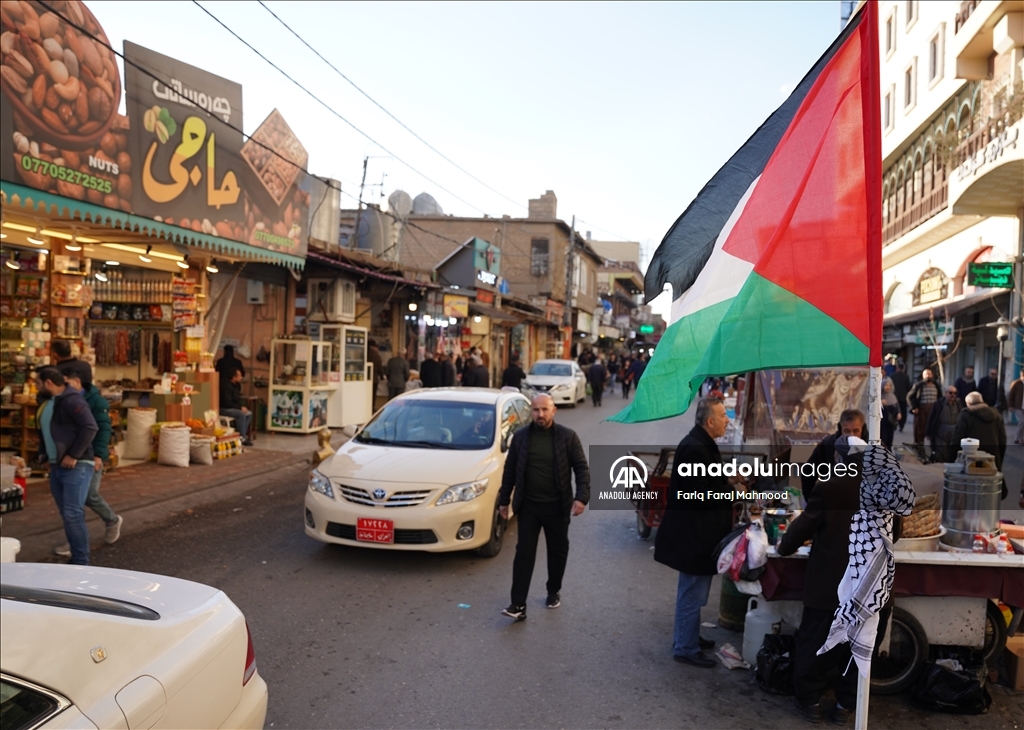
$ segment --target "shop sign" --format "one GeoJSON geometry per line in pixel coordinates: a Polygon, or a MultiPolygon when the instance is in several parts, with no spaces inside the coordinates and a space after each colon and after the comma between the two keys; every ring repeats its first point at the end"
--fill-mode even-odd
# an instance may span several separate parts
{"type": "Polygon", "coordinates": [[[242,139],[242,90],[241,85],[127,41],[125,41],[127,109],[130,121],[129,150],[138,164],[132,204],[135,213],[199,232],[244,242],[253,246],[299,256],[306,255],[309,194],[299,188],[309,156],[276,108],[247,142],[242,139]]]}
{"type": "Polygon", "coordinates": [[[465,319],[469,314],[469,300],[467,296],[446,294],[445,293],[443,301],[443,316],[450,318],[465,319]]]}
{"type": "Polygon", "coordinates": [[[654,326],[650,324],[641,324],[638,330],[640,334],[653,334],[654,330],[654,326]]]}
{"type": "Polygon", "coordinates": [[[913,293],[912,302],[914,306],[925,304],[946,298],[948,285],[946,275],[941,269],[931,268],[922,275],[913,293]]]}
{"type": "Polygon", "coordinates": [[[132,159],[127,149],[127,119],[117,113],[123,92],[116,57],[105,45],[110,43],[98,21],[83,3],[73,3],[74,9],[65,9],[78,25],[103,42],[99,43],[74,28],[59,15],[50,14],[45,40],[39,36],[39,17],[48,12],[41,4],[22,2],[17,13],[4,13],[3,73],[0,82],[0,178],[69,198],[130,212],[133,189],[132,159]]]}
{"type": "Polygon", "coordinates": [[[952,344],[953,340],[954,328],[952,320],[944,321],[924,322],[918,325],[915,329],[914,343],[920,345],[947,345],[952,344]]]}
{"type": "Polygon", "coordinates": [[[497,275],[489,271],[478,269],[476,275],[477,281],[489,286],[495,286],[497,283],[497,275]]]}
{"type": "Polygon", "coordinates": [[[970,262],[967,268],[967,285],[985,288],[999,288],[1010,289],[1014,288],[1013,279],[1013,262],[970,262]]]}
{"type": "Polygon", "coordinates": [[[476,301],[481,304],[491,305],[495,302],[495,293],[484,290],[477,290],[476,295],[476,301]]]}

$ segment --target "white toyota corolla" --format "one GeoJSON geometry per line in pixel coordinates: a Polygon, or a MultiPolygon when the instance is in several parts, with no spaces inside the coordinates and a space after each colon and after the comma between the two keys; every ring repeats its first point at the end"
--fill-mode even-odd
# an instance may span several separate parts
{"type": "Polygon", "coordinates": [[[556,406],[561,405],[573,406],[586,399],[586,377],[579,365],[575,361],[560,359],[548,359],[535,362],[523,382],[522,390],[528,396],[539,394],[547,394],[551,396],[556,406]]]}
{"type": "Polygon", "coordinates": [[[408,392],[387,403],[353,438],[311,472],[305,499],[305,533],[323,542],[368,547],[439,552],[478,549],[484,556],[495,556],[501,549],[506,523],[498,517],[498,497],[507,448],[513,433],[531,421],[530,403],[521,393],[475,388],[432,388],[408,392]]]}
{"type": "Polygon", "coordinates": [[[255,655],[244,616],[224,593],[213,587],[161,575],[86,566],[5,563],[0,570],[0,714],[4,730],[38,728],[263,728],[268,700],[267,685],[256,671],[255,655]]]}

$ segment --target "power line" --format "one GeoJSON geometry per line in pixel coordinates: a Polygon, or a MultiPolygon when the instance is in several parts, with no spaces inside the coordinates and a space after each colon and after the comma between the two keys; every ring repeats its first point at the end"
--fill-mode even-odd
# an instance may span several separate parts
{"type": "Polygon", "coordinates": [[[203,6],[196,0],[192,2],[233,36],[323,107],[362,136],[386,152],[418,175],[461,202],[482,213],[482,209],[470,203],[446,188],[422,172],[364,132],[269,59],[203,6]]]}
{"type": "Polygon", "coordinates": [[[488,184],[468,171],[428,142],[395,116],[349,78],[327,59],[264,3],[263,0],[258,0],[260,5],[264,7],[276,20],[290,32],[304,45],[343,79],[404,129],[443,159],[463,173],[492,192],[519,207],[526,208],[521,202],[511,198],[488,184]]]}

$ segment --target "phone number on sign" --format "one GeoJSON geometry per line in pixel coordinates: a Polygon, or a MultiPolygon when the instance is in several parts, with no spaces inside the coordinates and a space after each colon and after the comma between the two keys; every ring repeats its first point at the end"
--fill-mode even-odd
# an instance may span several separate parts
{"type": "Polygon", "coordinates": [[[23,155],[21,161],[21,165],[24,170],[45,175],[76,185],[80,185],[87,189],[93,189],[105,194],[112,193],[112,181],[101,178],[34,157],[23,155]]]}

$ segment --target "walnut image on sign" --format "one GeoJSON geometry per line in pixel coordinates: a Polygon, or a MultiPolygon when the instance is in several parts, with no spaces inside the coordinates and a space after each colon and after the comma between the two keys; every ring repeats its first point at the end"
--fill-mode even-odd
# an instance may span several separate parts
{"type": "Polygon", "coordinates": [[[296,137],[278,110],[274,109],[252,136],[242,147],[241,154],[276,203],[280,205],[298,176],[308,161],[308,153],[296,137]]]}

